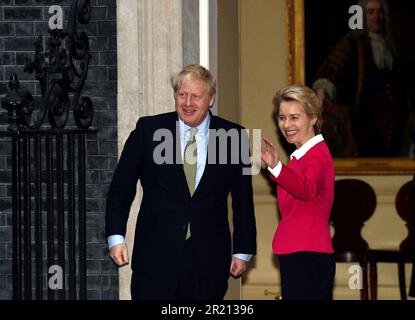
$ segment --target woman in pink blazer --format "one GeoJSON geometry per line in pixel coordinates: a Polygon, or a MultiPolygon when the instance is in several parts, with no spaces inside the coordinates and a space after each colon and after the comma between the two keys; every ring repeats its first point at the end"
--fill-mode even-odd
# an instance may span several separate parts
{"type": "Polygon", "coordinates": [[[273,240],[273,250],[279,259],[281,279],[282,298],[290,300],[321,299],[332,299],[332,291],[335,272],[335,261],[330,232],[329,218],[334,196],[334,180],[335,172],[332,158],[323,137],[320,133],[322,124],[322,103],[313,90],[305,86],[293,85],[278,91],[274,98],[278,127],[288,143],[295,145],[296,149],[291,155],[287,166],[280,161],[278,152],[274,145],[267,139],[263,138],[265,146],[260,155],[271,173],[271,179],[277,183],[277,198],[281,219],[273,240]]]}

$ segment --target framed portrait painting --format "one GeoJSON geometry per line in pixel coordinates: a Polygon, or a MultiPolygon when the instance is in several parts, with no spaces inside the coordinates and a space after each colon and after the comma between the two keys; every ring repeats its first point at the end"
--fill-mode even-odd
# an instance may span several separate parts
{"type": "Polygon", "coordinates": [[[287,16],[287,74],[289,83],[301,83],[313,88],[323,100],[323,134],[335,159],[336,173],[342,175],[406,175],[415,173],[414,148],[415,67],[415,42],[411,40],[412,32],[415,28],[415,4],[409,1],[365,0],[286,0],[287,16]]]}

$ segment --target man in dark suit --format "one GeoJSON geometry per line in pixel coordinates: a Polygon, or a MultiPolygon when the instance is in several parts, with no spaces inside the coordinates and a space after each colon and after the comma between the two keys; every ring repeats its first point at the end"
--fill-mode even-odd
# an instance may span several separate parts
{"type": "Polygon", "coordinates": [[[176,112],[140,118],[126,142],[108,192],[106,218],[106,227],[111,257],[119,267],[129,263],[127,249],[124,238],[130,207],[136,193],[136,184],[139,179],[143,189],[143,196],[136,226],[132,264],[131,294],[133,299],[223,299],[226,292],[229,273],[238,278],[246,268],[251,257],[256,254],[256,231],[253,202],[250,169],[248,139],[242,127],[213,115],[209,110],[215,101],[216,82],[208,70],[198,65],[189,65],[171,80],[175,99],[176,112]],[[233,242],[229,230],[227,198],[230,192],[232,196],[233,220],[233,242]]]}

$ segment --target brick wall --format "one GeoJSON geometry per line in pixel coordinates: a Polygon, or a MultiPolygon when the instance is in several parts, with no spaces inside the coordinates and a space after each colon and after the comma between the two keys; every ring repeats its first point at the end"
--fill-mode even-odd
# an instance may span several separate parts
{"type": "MultiPolygon", "coordinates": [[[[93,99],[95,114],[92,126],[98,128],[98,133],[87,138],[87,170],[86,174],[87,218],[87,282],[89,299],[118,299],[118,271],[108,257],[108,251],[104,237],[105,199],[108,186],[117,162],[117,105],[116,92],[117,88],[116,43],[116,0],[91,0],[92,5],[91,20],[87,26],[81,26],[77,29],[84,31],[89,35],[92,58],[84,93],[93,99]]],[[[33,42],[38,35],[48,36],[49,5],[60,4],[64,10],[64,30],[69,16],[70,0],[51,1],[39,0],[0,0],[0,98],[8,92],[7,84],[10,72],[17,72],[23,89],[29,90],[35,95],[40,95],[40,88],[34,76],[23,72],[23,66],[27,57],[33,58],[34,52],[33,42]]],[[[0,141],[0,299],[12,299],[11,285],[11,202],[10,145],[4,141],[0,141]]],[[[0,109],[0,130],[5,130],[7,115],[5,111],[0,109]]],[[[72,114],[69,115],[69,125],[73,124],[72,114]]]]}

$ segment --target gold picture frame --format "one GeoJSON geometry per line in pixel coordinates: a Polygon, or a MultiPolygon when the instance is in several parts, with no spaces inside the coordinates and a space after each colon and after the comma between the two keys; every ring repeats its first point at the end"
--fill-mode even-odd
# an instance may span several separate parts
{"type": "MultiPolygon", "coordinates": [[[[305,84],[305,50],[304,46],[305,42],[304,22],[305,18],[304,13],[304,0],[286,0],[286,24],[287,28],[286,35],[288,52],[287,53],[287,80],[289,84],[305,84]]],[[[335,158],[334,161],[337,175],[413,175],[415,172],[415,160],[411,158],[360,158],[335,158]]]]}

